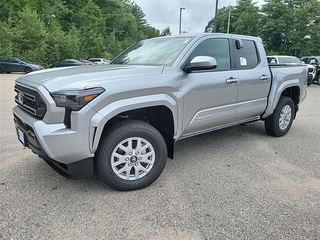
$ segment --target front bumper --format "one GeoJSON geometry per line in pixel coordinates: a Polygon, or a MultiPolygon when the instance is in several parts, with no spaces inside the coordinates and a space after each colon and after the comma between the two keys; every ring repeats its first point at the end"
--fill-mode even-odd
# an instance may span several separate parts
{"type": "Polygon", "coordinates": [[[60,174],[65,177],[73,179],[79,179],[89,177],[93,175],[93,156],[84,151],[79,145],[71,140],[76,133],[72,131],[62,131],[61,124],[51,124],[51,126],[44,127],[45,124],[41,121],[35,119],[23,111],[17,106],[13,110],[15,127],[20,141],[24,146],[29,148],[34,153],[44,160],[55,170],[60,174]],[[57,157],[52,157],[52,152],[48,152],[43,146],[48,146],[49,143],[51,150],[56,149],[54,152],[58,153],[57,157]],[[42,132],[41,137],[36,133],[41,131],[37,131],[37,128],[42,129],[47,129],[48,132],[42,132]],[[24,115],[23,119],[20,115],[24,115]]]}

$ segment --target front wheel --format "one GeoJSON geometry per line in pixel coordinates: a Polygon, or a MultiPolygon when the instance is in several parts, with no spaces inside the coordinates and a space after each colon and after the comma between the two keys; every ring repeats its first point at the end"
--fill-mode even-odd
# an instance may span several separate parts
{"type": "Polygon", "coordinates": [[[154,128],[150,125],[144,122],[136,120],[124,120],[124,121],[117,123],[108,129],[106,135],[103,136],[99,145],[95,158],[96,168],[100,176],[105,183],[112,188],[123,191],[135,190],[143,188],[154,182],[161,174],[165,166],[167,158],[167,149],[166,144],[161,134],[154,128]]]}
{"type": "Polygon", "coordinates": [[[294,114],[295,116],[295,111],[294,104],[291,98],[282,96],[279,101],[277,106],[272,115],[265,119],[265,129],[268,134],[272,136],[279,137],[284,136],[290,129],[293,122],[294,114]]]}
{"type": "Polygon", "coordinates": [[[24,70],[24,71],[26,74],[32,72],[32,69],[30,67],[26,67],[24,70]]]}

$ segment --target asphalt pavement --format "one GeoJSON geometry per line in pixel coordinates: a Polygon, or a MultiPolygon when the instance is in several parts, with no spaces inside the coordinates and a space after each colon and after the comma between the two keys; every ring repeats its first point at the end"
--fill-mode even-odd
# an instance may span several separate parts
{"type": "Polygon", "coordinates": [[[183,140],[176,144],[174,160],[168,160],[165,170],[156,182],[144,189],[130,192],[122,192],[113,190],[107,186],[97,177],[81,180],[72,180],[62,177],[28,149],[24,149],[18,140],[15,132],[11,110],[14,105],[14,81],[20,74],[0,74],[1,157],[0,162],[0,239],[113,239],[134,240],[139,239],[158,240],[251,239],[255,240],[262,239],[320,239],[320,86],[315,84],[308,87],[308,96],[302,104],[290,131],[286,136],[279,138],[268,136],[265,132],[263,122],[257,122],[229,128],[183,140]]]}

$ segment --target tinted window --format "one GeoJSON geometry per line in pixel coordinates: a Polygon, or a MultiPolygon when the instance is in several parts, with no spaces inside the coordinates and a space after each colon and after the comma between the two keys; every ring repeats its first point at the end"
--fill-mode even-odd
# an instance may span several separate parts
{"type": "Polygon", "coordinates": [[[309,61],[310,64],[316,64],[318,62],[317,59],[313,58],[312,57],[309,61]]]}
{"type": "Polygon", "coordinates": [[[202,42],[195,48],[191,54],[190,59],[190,60],[197,56],[206,56],[213,57],[216,59],[217,63],[217,68],[214,70],[229,70],[230,68],[230,55],[228,39],[207,39],[202,42]]]}
{"type": "Polygon", "coordinates": [[[268,57],[268,59],[267,57],[268,63],[277,63],[277,62],[276,58],[272,57],[268,57]]]}
{"type": "Polygon", "coordinates": [[[10,62],[10,59],[8,58],[3,58],[2,57],[1,62],[10,62]]]}
{"type": "Polygon", "coordinates": [[[259,60],[256,48],[254,41],[248,40],[243,40],[243,47],[240,49],[236,49],[236,55],[237,53],[236,61],[236,65],[238,69],[244,69],[253,68],[257,66],[259,62],[259,60]]]}

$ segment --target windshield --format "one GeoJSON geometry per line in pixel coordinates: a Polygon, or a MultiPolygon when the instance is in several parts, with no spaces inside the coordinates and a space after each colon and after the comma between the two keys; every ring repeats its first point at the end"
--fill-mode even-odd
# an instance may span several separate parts
{"type": "Polygon", "coordinates": [[[113,60],[110,64],[119,64],[142,65],[167,65],[172,64],[181,52],[190,41],[193,37],[160,37],[142,41],[137,43],[129,48],[123,52],[113,60]]]}
{"type": "Polygon", "coordinates": [[[287,56],[289,57],[278,57],[279,61],[279,63],[291,63],[298,64],[302,64],[302,61],[296,57],[291,57],[287,56]]]}

